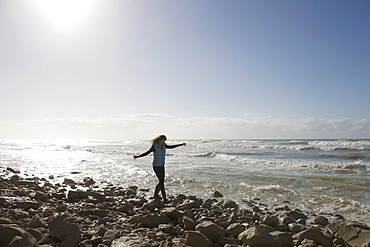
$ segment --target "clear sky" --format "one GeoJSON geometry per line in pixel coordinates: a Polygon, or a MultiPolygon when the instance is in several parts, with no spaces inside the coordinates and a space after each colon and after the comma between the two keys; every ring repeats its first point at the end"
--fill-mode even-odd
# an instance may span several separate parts
{"type": "Polygon", "coordinates": [[[124,0],[18,0],[0,0],[0,138],[140,138],[149,139],[163,133],[173,138],[370,138],[370,1],[270,0],[177,0],[124,0]]]}

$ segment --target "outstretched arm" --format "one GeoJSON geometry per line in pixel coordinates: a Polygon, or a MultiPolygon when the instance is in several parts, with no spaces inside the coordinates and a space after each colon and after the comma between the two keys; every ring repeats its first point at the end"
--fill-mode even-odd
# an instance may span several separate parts
{"type": "Polygon", "coordinates": [[[135,159],[142,157],[144,157],[151,153],[152,152],[156,151],[155,150],[155,148],[153,145],[148,151],[137,156],[136,155],[132,157],[135,159]]]}
{"type": "Polygon", "coordinates": [[[186,143],[181,143],[183,144],[169,145],[165,144],[166,146],[166,148],[171,149],[181,146],[186,146],[186,143]]]}

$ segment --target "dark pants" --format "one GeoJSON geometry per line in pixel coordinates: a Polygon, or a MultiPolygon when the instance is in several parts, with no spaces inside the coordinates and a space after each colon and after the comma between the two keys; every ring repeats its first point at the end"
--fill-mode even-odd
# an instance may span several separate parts
{"type": "Polygon", "coordinates": [[[164,201],[165,199],[166,201],[166,194],[164,185],[165,173],[165,167],[163,166],[153,166],[154,171],[156,175],[158,178],[159,182],[156,186],[154,194],[154,197],[157,197],[159,192],[160,190],[161,192],[164,201]]]}

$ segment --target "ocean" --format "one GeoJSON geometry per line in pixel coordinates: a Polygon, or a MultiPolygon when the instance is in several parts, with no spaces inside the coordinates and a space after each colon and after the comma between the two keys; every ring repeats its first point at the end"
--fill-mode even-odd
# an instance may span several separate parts
{"type": "MultiPolygon", "coordinates": [[[[223,200],[232,199],[242,206],[251,199],[270,206],[287,204],[292,208],[296,208],[310,212],[329,214],[339,214],[348,219],[370,224],[370,140],[258,140],[238,139],[232,140],[222,139],[220,140],[167,140],[168,145],[186,142],[188,146],[182,146],[175,149],[167,149],[166,166],[166,188],[169,195],[183,194],[198,196],[202,198],[210,198],[216,189],[224,195],[223,200]]],[[[150,140],[0,140],[0,168],[12,167],[30,176],[49,179],[52,174],[54,183],[62,183],[65,177],[78,182],[89,176],[102,186],[109,184],[125,187],[136,185],[140,188],[150,189],[150,195],[157,181],[151,165],[152,155],[134,160],[133,156],[147,151],[151,145],[150,140]]]]}

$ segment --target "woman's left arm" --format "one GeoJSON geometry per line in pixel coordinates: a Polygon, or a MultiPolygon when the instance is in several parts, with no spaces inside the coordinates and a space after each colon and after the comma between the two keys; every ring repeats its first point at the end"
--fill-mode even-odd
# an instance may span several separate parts
{"type": "Polygon", "coordinates": [[[166,148],[171,149],[176,148],[180,146],[186,146],[186,143],[181,143],[183,144],[169,145],[165,144],[166,146],[166,148]]]}

